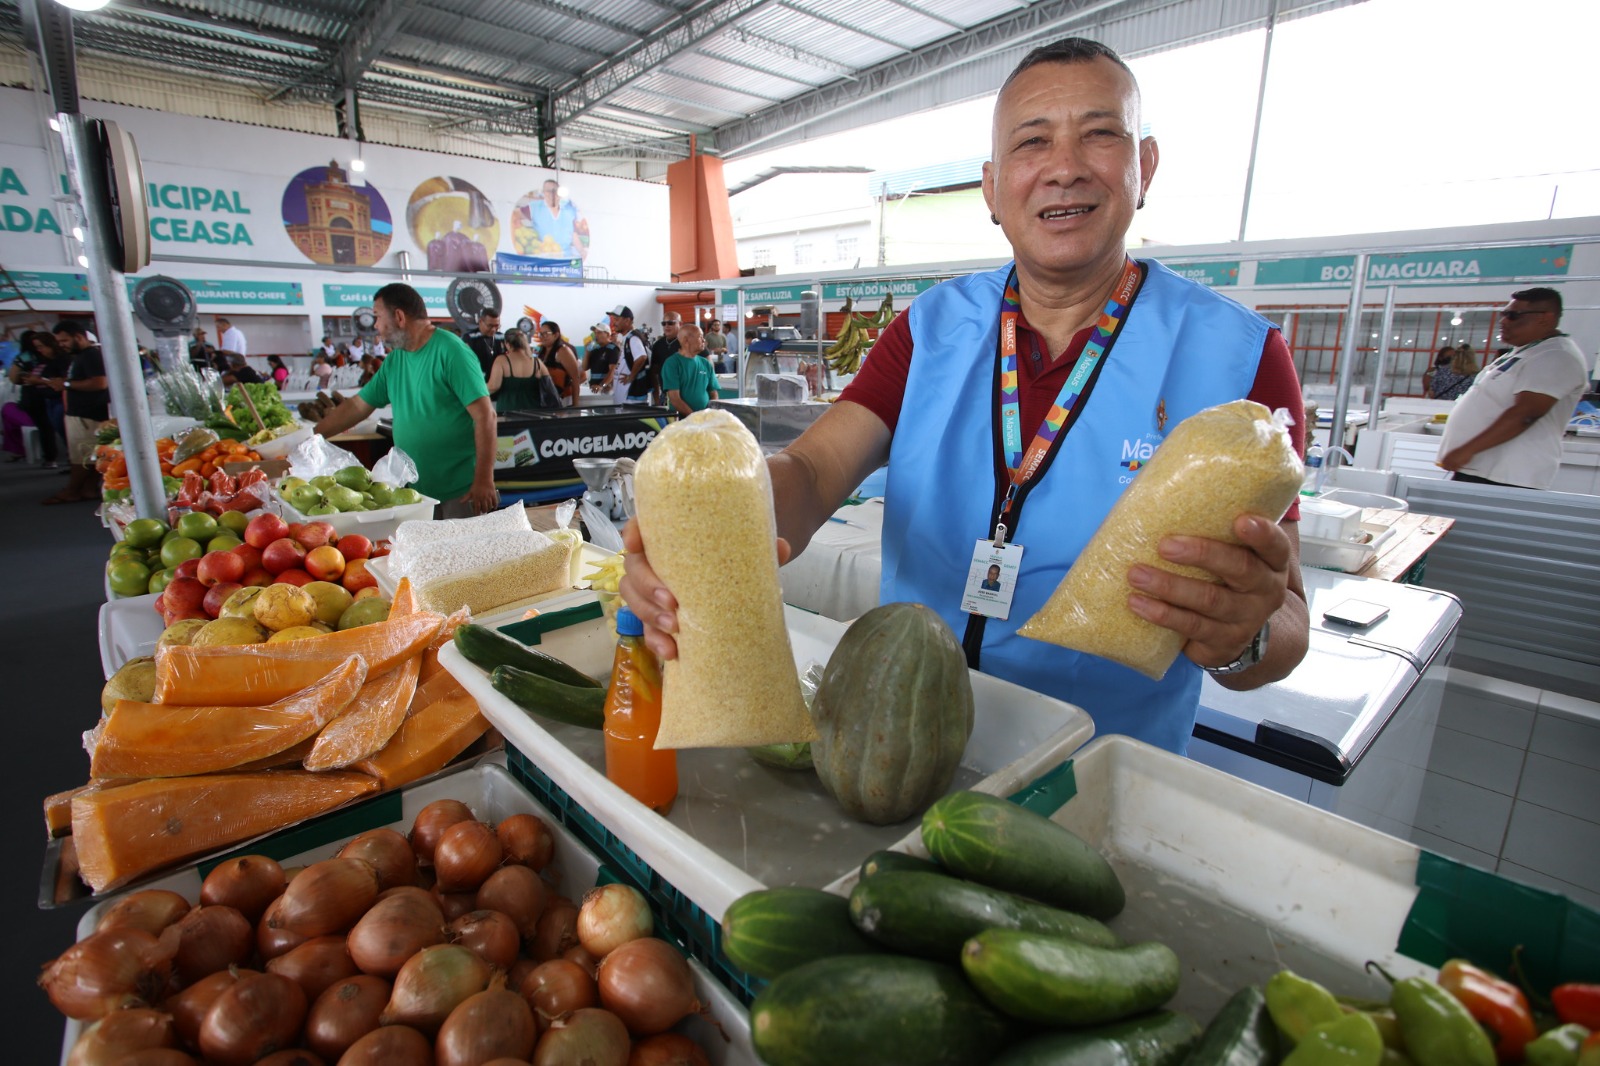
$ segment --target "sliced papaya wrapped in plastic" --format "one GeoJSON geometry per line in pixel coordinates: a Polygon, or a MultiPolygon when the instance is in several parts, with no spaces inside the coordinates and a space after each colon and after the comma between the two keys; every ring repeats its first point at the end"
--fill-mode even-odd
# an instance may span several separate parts
{"type": "Polygon", "coordinates": [[[421,609],[414,587],[408,578],[402,577],[397,584],[395,592],[391,599],[389,618],[394,618],[418,613],[421,609]]]}
{"type": "Polygon", "coordinates": [[[300,768],[304,760],[310,753],[316,740],[314,736],[271,756],[230,768],[230,772],[238,773],[253,772],[289,767],[300,768]]]}
{"type": "Polygon", "coordinates": [[[466,690],[454,676],[442,668],[432,676],[419,682],[409,709],[409,714],[413,715],[438,701],[466,694],[466,690]]]}
{"type": "Polygon", "coordinates": [[[96,778],[185,776],[225,770],[273,756],[310,738],[347,708],[367,680],[367,666],[361,657],[352,654],[312,684],[286,698],[264,706],[246,707],[216,705],[202,706],[117,700],[96,742],[91,759],[91,773],[96,778]]]}
{"type": "Polygon", "coordinates": [[[240,645],[172,646],[157,649],[157,676],[154,701],[162,704],[245,706],[258,706],[280,700],[316,682],[351,655],[359,656],[366,664],[369,677],[378,677],[426,649],[442,621],[437,614],[417,613],[305,640],[240,645]]]}
{"type": "Polygon", "coordinates": [[[475,699],[462,691],[414,711],[403,723],[388,744],[376,754],[353,764],[352,768],[376,778],[385,789],[403,785],[441,769],[490,729],[490,724],[481,714],[475,699]]]}
{"type": "Polygon", "coordinates": [[[415,694],[421,661],[421,655],[413,657],[395,669],[368,681],[343,713],[325,725],[315,739],[311,750],[304,759],[305,770],[322,771],[346,767],[379,751],[388,743],[405,719],[415,694]]]}
{"type": "Polygon", "coordinates": [[[338,772],[315,774],[298,769],[151,779],[95,789],[73,798],[72,822],[81,878],[98,893],[173,863],[270,832],[343,804],[378,788],[376,779],[359,773],[338,772]]]}
{"type": "Polygon", "coordinates": [[[48,838],[55,839],[70,832],[71,820],[71,803],[74,798],[88,791],[99,787],[98,783],[92,781],[75,788],[55,793],[45,797],[43,801],[43,810],[48,838]]]}

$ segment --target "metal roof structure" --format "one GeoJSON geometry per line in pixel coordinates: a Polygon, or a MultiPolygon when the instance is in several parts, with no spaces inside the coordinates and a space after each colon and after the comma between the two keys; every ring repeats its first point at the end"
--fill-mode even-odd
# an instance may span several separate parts
{"type": "MultiPolygon", "coordinates": [[[[327,110],[315,133],[348,130],[333,114],[354,94],[358,128],[383,125],[385,142],[434,149],[442,138],[470,136],[570,169],[653,178],[696,148],[731,158],[993,92],[1022,54],[1039,44],[1071,34],[1096,37],[1130,57],[1299,18],[1358,0],[153,0],[113,0],[107,8],[71,18],[85,97],[155,107],[145,96],[169,101],[177,78],[201,101],[210,92],[247,92],[256,124],[302,128],[306,108],[327,110]],[[165,88],[140,92],[140,84],[157,77],[165,88]]],[[[20,51],[31,48],[22,6],[53,0],[0,0],[0,71],[15,85],[20,51]]]]}

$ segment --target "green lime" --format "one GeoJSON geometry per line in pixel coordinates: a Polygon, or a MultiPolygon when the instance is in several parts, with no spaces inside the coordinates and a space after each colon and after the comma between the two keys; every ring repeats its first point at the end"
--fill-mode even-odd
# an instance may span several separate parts
{"type": "Polygon", "coordinates": [[[148,590],[151,576],[150,569],[141,563],[126,559],[121,559],[108,566],[107,574],[112,592],[120,596],[136,596],[145,594],[148,590]]]}
{"type": "Polygon", "coordinates": [[[210,541],[220,531],[217,519],[208,513],[201,511],[193,511],[179,518],[175,528],[184,537],[203,543],[210,541]]]}
{"type": "Polygon", "coordinates": [[[171,569],[188,560],[200,558],[204,550],[198,542],[192,539],[180,536],[169,541],[163,545],[160,554],[160,560],[164,567],[171,569]]]}
{"type": "Polygon", "coordinates": [[[139,518],[129,523],[124,532],[124,542],[134,547],[146,548],[158,545],[168,530],[167,524],[159,519],[151,518],[139,518]]]}
{"type": "Polygon", "coordinates": [[[112,561],[125,557],[134,559],[138,561],[145,561],[147,557],[146,549],[130,545],[124,540],[114,545],[109,554],[108,559],[112,561]]]}
{"type": "Polygon", "coordinates": [[[156,569],[150,576],[147,587],[147,592],[153,594],[160,594],[170,582],[175,572],[170,569],[156,569]]]}
{"type": "Polygon", "coordinates": [[[225,551],[230,551],[244,543],[238,537],[226,532],[220,532],[205,544],[208,552],[225,551]]]}
{"type": "Polygon", "coordinates": [[[244,512],[233,510],[223,512],[217,521],[223,529],[230,531],[241,539],[249,521],[248,517],[244,512]]]}

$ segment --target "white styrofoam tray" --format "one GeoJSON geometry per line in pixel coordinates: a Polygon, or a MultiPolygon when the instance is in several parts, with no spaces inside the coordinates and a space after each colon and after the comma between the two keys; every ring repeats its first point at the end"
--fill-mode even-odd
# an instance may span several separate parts
{"type": "MultiPolygon", "coordinates": [[[[549,825],[556,839],[552,863],[543,873],[555,877],[555,891],[578,903],[587,889],[595,885],[600,862],[522,788],[503,766],[488,758],[474,766],[402,791],[402,818],[388,827],[407,834],[418,812],[429,803],[447,797],[465,802],[479,819],[495,823],[513,814],[526,812],[537,815],[549,825]]],[[[711,1021],[693,1015],[677,1028],[701,1044],[713,1066],[755,1066],[759,1062],[751,1046],[747,1011],[698,962],[691,958],[696,997],[710,1008],[711,1021]]],[[[173,890],[196,902],[203,878],[193,865],[140,887],[173,890]]],[[[335,855],[346,841],[342,839],[282,860],[284,866],[301,866],[335,855]]],[[[92,933],[105,909],[121,897],[117,893],[87,910],[77,926],[79,941],[92,933]]],[[[83,1025],[68,1019],[63,1046],[63,1064],[83,1025]]]]}
{"type": "Polygon", "coordinates": [[[269,506],[288,522],[304,523],[318,520],[328,522],[340,535],[359,534],[367,537],[374,542],[391,537],[401,522],[412,520],[431,520],[438,500],[424,496],[419,503],[370,511],[355,511],[316,516],[305,516],[285,500],[275,487],[269,506]]]}
{"type": "MultiPolygon", "coordinates": [[[[679,795],[667,817],[651,811],[604,777],[603,733],[533,717],[493,689],[485,673],[465,660],[451,643],[441,651],[441,663],[461,681],[505,738],[666,881],[717,922],[734,899],[761,887],[796,884],[827,888],[853,876],[867,854],[897,844],[916,831],[920,814],[893,826],[871,826],[846,816],[813,773],[776,769],[757,763],[744,749],[686,749],[678,751],[679,795]]],[[[976,723],[951,791],[968,788],[1008,796],[1059,763],[1093,735],[1093,720],[1080,708],[987,675],[972,673],[976,723]]],[[[540,649],[597,678],[609,676],[615,645],[603,618],[543,634],[540,649]]],[[[827,660],[846,628],[846,624],[785,607],[797,670],[827,660]]]]}
{"type": "Polygon", "coordinates": [[[107,679],[124,663],[135,657],[153,655],[158,639],[166,627],[162,617],[154,608],[155,593],[142,596],[110,599],[100,607],[98,620],[99,648],[104,675],[107,679]]]}

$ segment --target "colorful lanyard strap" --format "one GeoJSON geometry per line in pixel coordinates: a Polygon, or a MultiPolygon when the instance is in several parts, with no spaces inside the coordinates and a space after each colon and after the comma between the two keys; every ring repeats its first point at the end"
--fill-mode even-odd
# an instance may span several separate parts
{"type": "Polygon", "coordinates": [[[1010,481],[995,534],[996,544],[1005,543],[1006,521],[1019,488],[1032,479],[1052,449],[1126,315],[1140,283],[1141,270],[1135,261],[1128,257],[1121,279],[1108,300],[1101,316],[1067,380],[1025,452],[1021,441],[1018,359],[1018,323],[1021,312],[1015,269],[1008,276],[1001,303],[999,343],[1001,367],[999,400],[1004,458],[1010,481]]]}

